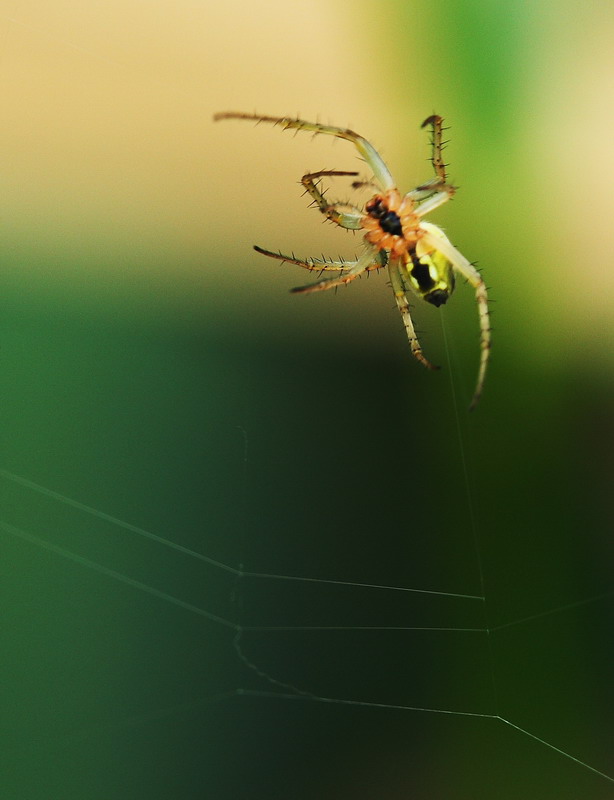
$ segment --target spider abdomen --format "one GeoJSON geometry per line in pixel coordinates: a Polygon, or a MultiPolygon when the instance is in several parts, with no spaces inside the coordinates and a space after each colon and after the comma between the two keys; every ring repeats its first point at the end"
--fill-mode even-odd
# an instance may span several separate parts
{"type": "MultiPolygon", "coordinates": [[[[419,243],[416,248],[410,250],[406,268],[407,279],[415,293],[431,304],[439,307],[447,302],[454,289],[455,284],[453,267],[449,260],[439,252],[431,247],[426,249],[423,243],[419,243]]],[[[444,238],[443,232],[435,226],[425,222],[428,231],[442,239],[444,238]]]]}

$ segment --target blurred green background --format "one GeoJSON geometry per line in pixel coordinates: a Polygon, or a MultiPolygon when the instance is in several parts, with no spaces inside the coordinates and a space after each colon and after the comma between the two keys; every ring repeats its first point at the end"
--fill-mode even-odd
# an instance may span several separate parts
{"type": "Polygon", "coordinates": [[[614,796],[614,783],[493,717],[499,716],[612,777],[612,515],[614,363],[613,333],[614,15],[610,3],[538,2],[244,2],[13,0],[0,11],[2,269],[0,277],[2,695],[1,793],[3,798],[306,798],[600,800],[614,796]],[[288,114],[354,128],[378,146],[403,190],[431,176],[422,119],[437,111],[451,127],[447,159],[458,196],[433,216],[463,253],[482,267],[494,301],[494,350],[483,399],[474,413],[467,413],[480,351],[473,293],[463,284],[445,309],[415,305],[427,356],[444,367],[430,374],[413,361],[384,275],[373,275],[340,292],[297,298],[286,290],[306,280],[303,271],[256,256],[251,244],[307,255],[352,256],[358,242],[308,210],[297,182],[306,169],[356,169],[355,152],[345,143],[211,118],[223,109],[288,114]],[[239,644],[245,660],[282,683],[272,684],[242,661],[233,645],[233,623],[286,630],[245,630],[239,644]],[[339,703],[268,696],[292,693],[284,683],[339,703]],[[239,576],[238,569],[286,579],[239,576]]]}

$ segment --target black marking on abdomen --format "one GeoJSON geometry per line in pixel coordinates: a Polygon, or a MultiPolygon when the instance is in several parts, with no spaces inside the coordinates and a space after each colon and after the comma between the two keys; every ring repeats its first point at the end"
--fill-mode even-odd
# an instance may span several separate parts
{"type": "Polygon", "coordinates": [[[413,252],[411,255],[413,266],[411,273],[412,277],[416,280],[420,289],[426,292],[436,284],[431,277],[428,265],[421,263],[413,252]]]}

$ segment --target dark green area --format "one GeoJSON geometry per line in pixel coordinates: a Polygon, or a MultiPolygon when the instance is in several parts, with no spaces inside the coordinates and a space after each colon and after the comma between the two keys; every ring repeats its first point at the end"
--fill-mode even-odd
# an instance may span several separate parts
{"type": "MultiPolygon", "coordinates": [[[[431,375],[410,360],[402,340],[392,354],[375,356],[332,346],[287,343],[262,331],[246,340],[231,320],[187,328],[133,321],[124,313],[87,319],[68,304],[23,303],[7,295],[2,325],[2,587],[4,615],[2,749],[4,798],[395,797],[395,785],[425,797],[598,798],[609,790],[604,780],[494,719],[237,695],[236,689],[289,692],[260,678],[241,663],[232,646],[234,631],[218,619],[250,625],[484,628],[482,601],[338,585],[239,577],[205,559],[256,572],[479,595],[482,586],[473,534],[479,541],[487,597],[486,616],[493,627],[608,592],[611,518],[607,478],[609,391],[550,375],[532,376],[502,352],[495,362],[482,405],[471,415],[450,397],[449,374],[431,375]]],[[[244,656],[277,679],[326,698],[502,716],[604,772],[613,770],[605,704],[609,685],[608,604],[605,599],[496,631],[491,638],[496,700],[486,636],[480,632],[391,631],[243,632],[244,656]]],[[[454,380],[460,365],[451,346],[454,380]]]]}

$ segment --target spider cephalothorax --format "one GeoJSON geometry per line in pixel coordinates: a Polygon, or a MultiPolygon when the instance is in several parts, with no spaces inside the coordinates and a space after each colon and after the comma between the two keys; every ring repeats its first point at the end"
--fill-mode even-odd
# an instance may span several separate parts
{"type": "Polygon", "coordinates": [[[366,230],[365,239],[379,250],[389,250],[391,258],[404,258],[409,251],[415,248],[418,239],[421,235],[419,225],[420,221],[414,212],[415,203],[411,197],[402,197],[395,187],[384,194],[376,194],[365,206],[365,215],[361,221],[361,227],[366,230]]]}
{"type": "Polygon", "coordinates": [[[422,125],[431,127],[435,178],[402,195],[398,190],[387,166],[370,143],[352,130],[286,117],[279,118],[238,112],[223,112],[213,116],[216,120],[233,118],[272,123],[286,129],[302,130],[346,139],[352,143],[373,173],[373,181],[357,181],[353,185],[357,187],[374,184],[380,191],[365,205],[364,211],[346,203],[329,201],[317,179],[333,176],[357,176],[355,172],[327,170],[305,174],[300,182],[321,212],[329,220],[343,228],[351,230],[364,230],[364,251],[355,261],[310,258],[302,260],[254,246],[257,251],[272,258],[293,263],[310,270],[338,273],[335,277],[326,277],[306,286],[297,287],[293,292],[304,293],[325,290],[349,283],[363,273],[387,267],[396,302],[402,317],[413,355],[428,368],[435,368],[424,356],[412,322],[407,295],[410,290],[434,306],[440,306],[448,300],[454,288],[454,272],[460,273],[474,288],[478,308],[481,336],[481,355],[477,381],[471,407],[475,406],[482,392],[489,355],[491,338],[486,287],[478,271],[450,242],[442,229],[424,220],[425,216],[450,199],[456,191],[448,182],[442,155],[443,119],[433,114],[422,125]]]}

